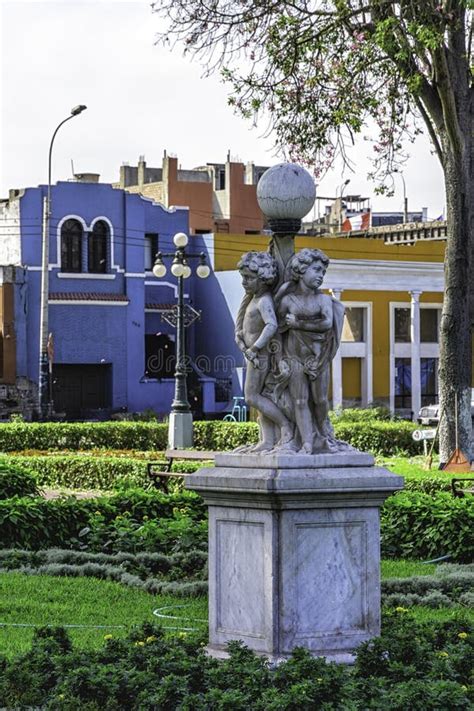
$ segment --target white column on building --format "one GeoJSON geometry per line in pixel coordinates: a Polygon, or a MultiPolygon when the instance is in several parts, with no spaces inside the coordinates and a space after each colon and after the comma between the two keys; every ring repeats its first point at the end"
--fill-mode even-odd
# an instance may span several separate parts
{"type": "Polygon", "coordinates": [[[411,406],[413,413],[413,419],[416,419],[421,406],[421,372],[420,349],[420,299],[421,291],[410,291],[411,301],[411,406]]]}
{"type": "MultiPolygon", "coordinates": [[[[341,409],[343,401],[342,378],[342,362],[341,349],[339,348],[334,357],[332,363],[332,405],[333,409],[341,409]]],[[[341,300],[342,289],[336,287],[331,289],[332,296],[337,300],[341,300]]]]}

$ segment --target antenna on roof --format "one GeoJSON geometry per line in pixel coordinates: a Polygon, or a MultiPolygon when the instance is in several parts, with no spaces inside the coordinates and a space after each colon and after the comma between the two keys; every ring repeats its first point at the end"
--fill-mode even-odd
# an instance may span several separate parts
{"type": "Polygon", "coordinates": [[[71,159],[71,164],[72,176],[74,179],[75,175],[73,159],[71,159]]]}

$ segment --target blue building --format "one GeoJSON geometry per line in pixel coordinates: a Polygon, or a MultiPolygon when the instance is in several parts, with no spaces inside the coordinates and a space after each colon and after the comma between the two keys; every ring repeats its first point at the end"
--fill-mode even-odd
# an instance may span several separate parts
{"type": "MultiPolygon", "coordinates": [[[[49,330],[52,334],[52,379],[55,410],[73,417],[107,416],[116,411],[140,412],[149,408],[162,415],[169,412],[173,394],[175,330],[162,319],[163,312],[176,303],[177,283],[169,270],[165,278],[157,279],[152,272],[155,252],[174,252],[172,237],[178,231],[188,232],[188,209],[180,207],[168,209],[150,199],[99,183],[89,175],[78,181],[60,182],[52,186],[49,271],[49,330]]],[[[0,202],[0,274],[2,335],[7,333],[6,319],[14,324],[8,342],[2,337],[2,371],[0,379],[0,399],[18,403],[18,410],[30,414],[36,399],[39,364],[39,344],[42,219],[46,186],[10,192],[10,198],[0,202]]],[[[189,376],[190,402],[197,416],[223,408],[215,403],[215,380],[191,366],[189,376]]],[[[186,301],[197,309],[195,268],[185,283],[186,301]]],[[[205,237],[190,236],[191,251],[206,250],[205,237]]],[[[187,350],[194,360],[194,329],[192,325],[187,331],[187,350]]]]}

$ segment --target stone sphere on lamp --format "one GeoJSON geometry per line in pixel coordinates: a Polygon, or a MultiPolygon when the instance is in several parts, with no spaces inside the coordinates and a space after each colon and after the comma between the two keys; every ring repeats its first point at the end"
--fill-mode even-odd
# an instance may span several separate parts
{"type": "Polygon", "coordinates": [[[174,234],[173,241],[174,243],[177,248],[184,248],[187,246],[188,242],[188,237],[185,233],[181,232],[174,234]]]}
{"type": "Polygon", "coordinates": [[[257,186],[257,198],[260,208],[268,220],[271,229],[275,232],[292,232],[300,229],[302,219],[312,208],[315,202],[316,188],[313,178],[307,170],[298,164],[282,163],[269,168],[262,176],[257,186]]]}

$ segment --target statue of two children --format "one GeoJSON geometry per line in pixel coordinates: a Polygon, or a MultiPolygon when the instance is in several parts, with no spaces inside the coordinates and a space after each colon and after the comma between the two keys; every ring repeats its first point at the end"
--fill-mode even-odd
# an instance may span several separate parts
{"type": "Polygon", "coordinates": [[[272,254],[265,252],[247,252],[238,264],[245,293],[236,321],[236,342],[248,362],[245,390],[247,404],[259,411],[260,441],[256,446],[242,449],[254,452],[274,451],[297,452],[304,454],[339,450],[344,444],[335,440],[328,416],[328,391],[331,362],[339,345],[344,313],[343,304],[320,291],[329,260],[324,253],[316,249],[303,249],[291,258],[285,271],[286,280],[276,289],[278,274],[277,266],[272,254]]]}

